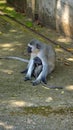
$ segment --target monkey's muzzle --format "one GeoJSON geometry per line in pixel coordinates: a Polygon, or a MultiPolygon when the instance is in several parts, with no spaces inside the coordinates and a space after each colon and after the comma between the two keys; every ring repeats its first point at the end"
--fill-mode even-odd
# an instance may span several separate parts
{"type": "Polygon", "coordinates": [[[28,46],[27,51],[28,53],[32,53],[32,48],[28,46]]]}

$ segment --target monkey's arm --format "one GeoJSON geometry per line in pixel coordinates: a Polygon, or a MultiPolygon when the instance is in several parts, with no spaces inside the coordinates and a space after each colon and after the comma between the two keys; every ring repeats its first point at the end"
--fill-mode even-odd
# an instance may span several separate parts
{"type": "Polygon", "coordinates": [[[18,57],[14,56],[7,56],[5,57],[0,57],[0,59],[8,59],[6,60],[11,59],[17,60],[27,63],[29,62],[29,60],[18,57]]]}
{"type": "Polygon", "coordinates": [[[44,84],[48,83],[46,82],[46,78],[49,72],[48,65],[46,63],[44,66],[43,64],[42,70],[39,75],[36,79],[36,80],[33,81],[33,84],[34,86],[40,83],[41,82],[45,83],[44,84]]]}

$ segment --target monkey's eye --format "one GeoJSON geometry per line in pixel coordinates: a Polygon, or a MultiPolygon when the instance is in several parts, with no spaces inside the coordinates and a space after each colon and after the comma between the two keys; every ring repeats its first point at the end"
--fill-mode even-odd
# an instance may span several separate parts
{"type": "Polygon", "coordinates": [[[31,43],[30,41],[30,45],[34,45],[34,44],[33,40],[31,43]]]}

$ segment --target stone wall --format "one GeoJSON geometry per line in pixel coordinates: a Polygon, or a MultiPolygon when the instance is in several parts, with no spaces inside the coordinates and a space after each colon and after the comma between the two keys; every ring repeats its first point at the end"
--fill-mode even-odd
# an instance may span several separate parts
{"type": "Polygon", "coordinates": [[[57,27],[55,26],[56,24],[55,20],[56,22],[55,17],[56,11],[55,13],[56,9],[55,11],[56,7],[56,0],[41,0],[43,1],[39,0],[39,10],[38,8],[39,19],[46,25],[52,26],[53,28],[57,27]]]}
{"type": "Polygon", "coordinates": [[[62,32],[67,35],[73,37],[73,0],[6,0],[9,1],[13,1],[15,5],[16,9],[18,9],[20,12],[19,8],[22,9],[23,5],[24,6],[23,10],[21,12],[26,12],[27,15],[33,19],[37,18],[38,19],[45,25],[49,25],[51,27],[56,29],[60,32],[62,32]],[[22,6],[20,6],[20,1],[22,4],[22,6]]]}
{"type": "Polygon", "coordinates": [[[69,36],[73,37],[73,0],[57,0],[56,14],[56,27],[58,31],[61,31],[65,34],[69,36]]]}
{"type": "Polygon", "coordinates": [[[51,26],[55,28],[56,27],[56,23],[55,20],[56,22],[55,18],[55,14],[56,4],[56,0],[27,0],[27,11],[26,11],[28,16],[32,17],[33,19],[37,16],[34,15],[38,15],[39,20],[45,25],[47,25],[51,26]]]}
{"type": "Polygon", "coordinates": [[[63,33],[69,36],[73,37],[73,0],[27,0],[27,11],[30,17],[32,16],[33,19],[37,13],[39,19],[44,25],[48,25],[53,28],[57,29],[58,31],[63,33]]]}

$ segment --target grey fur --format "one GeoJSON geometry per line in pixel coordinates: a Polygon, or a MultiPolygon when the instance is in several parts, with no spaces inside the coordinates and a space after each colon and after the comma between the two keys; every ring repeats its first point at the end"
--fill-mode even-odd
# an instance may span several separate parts
{"type": "MultiPolygon", "coordinates": [[[[42,66],[41,65],[40,69],[39,73],[40,72],[36,79],[32,82],[34,86],[35,85],[39,84],[42,80],[42,82],[46,83],[46,78],[48,74],[49,74],[54,70],[55,66],[55,52],[52,46],[41,42],[38,40],[34,39],[27,45],[32,48],[32,53],[30,54],[31,56],[30,55],[30,60],[27,67],[28,69],[27,74],[26,72],[25,80],[31,79],[32,74],[34,67],[34,59],[35,57],[39,57],[40,58],[42,62],[42,66]],[[42,67],[42,71],[41,72],[41,67],[42,67]]],[[[37,71],[38,72],[38,68],[37,71]]]]}

